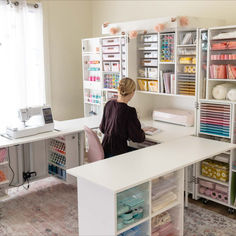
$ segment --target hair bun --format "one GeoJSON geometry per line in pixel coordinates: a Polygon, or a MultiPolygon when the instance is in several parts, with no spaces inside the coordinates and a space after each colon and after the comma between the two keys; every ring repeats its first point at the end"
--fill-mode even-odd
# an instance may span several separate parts
{"type": "Polygon", "coordinates": [[[136,88],[136,84],[135,83],[132,79],[128,78],[124,78],[120,80],[118,88],[119,92],[121,96],[126,96],[134,92],[136,88]]]}

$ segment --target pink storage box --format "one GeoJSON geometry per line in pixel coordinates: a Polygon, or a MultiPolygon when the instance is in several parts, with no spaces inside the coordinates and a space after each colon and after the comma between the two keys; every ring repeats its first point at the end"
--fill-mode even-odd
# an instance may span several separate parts
{"type": "Polygon", "coordinates": [[[236,49],[236,41],[231,41],[227,43],[227,48],[230,49],[236,49]]]}
{"type": "Polygon", "coordinates": [[[215,184],[211,182],[203,180],[199,180],[199,184],[204,187],[211,189],[215,189],[215,184]]]}
{"type": "Polygon", "coordinates": [[[222,42],[220,43],[214,43],[211,45],[211,49],[214,50],[220,50],[228,48],[227,47],[227,42],[222,42]]]}
{"type": "Polygon", "coordinates": [[[215,186],[215,190],[219,192],[227,194],[228,192],[228,188],[229,187],[218,184],[216,184],[215,186]]]}
{"type": "Polygon", "coordinates": [[[223,79],[227,78],[227,76],[226,65],[211,65],[210,68],[210,77],[214,79],[223,79]]]}

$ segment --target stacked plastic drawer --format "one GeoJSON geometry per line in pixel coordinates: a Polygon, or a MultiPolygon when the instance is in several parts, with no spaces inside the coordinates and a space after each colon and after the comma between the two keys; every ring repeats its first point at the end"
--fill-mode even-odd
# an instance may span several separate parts
{"type": "Polygon", "coordinates": [[[230,105],[222,104],[201,103],[200,114],[200,133],[202,133],[217,136],[225,137],[230,138],[230,125],[231,121],[230,116],[230,105]]]}

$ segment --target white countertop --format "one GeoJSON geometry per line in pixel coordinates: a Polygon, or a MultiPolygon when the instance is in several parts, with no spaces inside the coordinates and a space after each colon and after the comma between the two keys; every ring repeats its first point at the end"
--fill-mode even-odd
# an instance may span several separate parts
{"type": "Polygon", "coordinates": [[[90,128],[98,128],[100,124],[101,120],[101,117],[99,116],[92,116],[90,117],[85,117],[76,119],[61,121],[55,121],[55,129],[65,132],[72,132],[79,131],[79,132],[83,130],[85,125],[89,127],[90,128]]]}
{"type": "Polygon", "coordinates": [[[150,126],[155,127],[161,130],[161,132],[155,134],[150,136],[151,135],[146,135],[146,139],[148,140],[157,141],[160,143],[166,142],[186,136],[193,135],[194,133],[194,127],[186,127],[184,126],[167,123],[166,122],[154,121],[150,119],[146,118],[148,119],[142,119],[141,122],[143,124],[146,126],[150,126]]]}
{"type": "Polygon", "coordinates": [[[55,121],[55,129],[54,131],[42,133],[22,138],[14,139],[10,139],[0,136],[0,148],[13,146],[16,145],[34,142],[44,140],[74,133],[77,133],[83,131],[85,125],[91,128],[96,128],[99,126],[100,122],[100,117],[98,116],[90,116],[92,117],[81,118],[63,121],[55,121]]]}
{"type": "Polygon", "coordinates": [[[102,186],[114,192],[119,192],[127,188],[140,184],[149,180],[166,174],[185,167],[231,149],[236,148],[235,144],[226,143],[202,138],[191,136],[187,136],[168,142],[124,154],[97,162],[70,169],[67,172],[72,175],[79,178],[83,178],[94,183],[102,186]]]}
{"type": "MultiPolygon", "coordinates": [[[[84,128],[85,125],[91,128],[98,128],[102,117],[98,116],[90,116],[92,117],[87,117],[69,120],[63,121],[55,121],[55,130],[51,132],[47,132],[35,135],[17,139],[10,139],[0,136],[0,148],[13,146],[16,145],[34,142],[48,139],[73,133],[81,132],[84,128]]],[[[186,127],[167,123],[154,121],[150,119],[142,119],[141,122],[147,125],[159,128],[162,131],[152,136],[146,134],[146,139],[160,142],[164,142],[172,140],[185,136],[191,135],[195,132],[193,127],[186,127]]]]}

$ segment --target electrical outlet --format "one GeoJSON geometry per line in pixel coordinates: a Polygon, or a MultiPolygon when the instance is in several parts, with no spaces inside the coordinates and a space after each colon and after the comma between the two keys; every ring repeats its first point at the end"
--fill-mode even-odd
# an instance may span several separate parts
{"type": "Polygon", "coordinates": [[[32,177],[34,177],[38,174],[35,172],[23,172],[23,177],[24,181],[26,181],[30,179],[32,177]]]}

